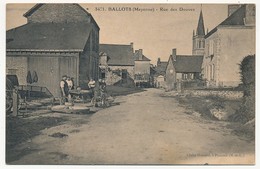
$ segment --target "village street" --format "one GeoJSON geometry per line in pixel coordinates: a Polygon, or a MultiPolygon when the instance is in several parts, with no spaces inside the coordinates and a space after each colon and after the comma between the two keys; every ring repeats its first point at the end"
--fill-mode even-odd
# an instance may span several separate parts
{"type": "Polygon", "coordinates": [[[22,156],[10,162],[10,164],[207,164],[239,164],[252,163],[254,160],[254,143],[246,141],[231,133],[232,129],[228,128],[228,122],[223,122],[203,119],[203,118],[187,114],[188,108],[179,105],[178,101],[174,98],[165,96],[165,91],[158,89],[148,89],[145,91],[124,96],[115,97],[115,105],[108,108],[99,110],[95,113],[88,115],[53,113],[42,114],[41,116],[64,117],[70,119],[59,125],[41,130],[40,134],[23,143],[16,146],[14,152],[22,156]],[[54,137],[50,137],[50,135],[58,132],[68,135],[62,138],[54,137]]]}

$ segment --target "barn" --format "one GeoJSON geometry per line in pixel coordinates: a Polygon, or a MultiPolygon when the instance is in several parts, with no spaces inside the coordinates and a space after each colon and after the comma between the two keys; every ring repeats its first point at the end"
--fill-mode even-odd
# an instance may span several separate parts
{"type": "Polygon", "coordinates": [[[99,50],[99,32],[100,28],[90,13],[89,13],[78,4],[37,4],[23,15],[27,18],[27,23],[21,26],[11,29],[6,32],[6,73],[9,74],[18,76],[19,83],[26,86],[28,73],[37,74],[38,81],[32,84],[33,85],[47,87],[52,94],[56,97],[59,97],[60,93],[59,85],[62,75],[67,75],[73,77],[75,85],[83,88],[87,88],[87,83],[91,77],[92,78],[98,80],[99,50]]]}

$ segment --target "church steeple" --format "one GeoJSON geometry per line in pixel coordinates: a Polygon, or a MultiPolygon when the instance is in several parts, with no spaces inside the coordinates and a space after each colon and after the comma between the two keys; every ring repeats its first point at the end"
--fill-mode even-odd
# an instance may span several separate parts
{"type": "Polygon", "coordinates": [[[205,42],[205,30],[203,16],[202,10],[202,6],[201,6],[199,18],[197,28],[194,34],[194,30],[193,32],[193,43],[192,54],[195,55],[202,55],[204,54],[205,42]]]}
{"type": "Polygon", "coordinates": [[[196,33],[198,35],[205,35],[204,23],[202,9],[201,9],[198,23],[196,33]]]}

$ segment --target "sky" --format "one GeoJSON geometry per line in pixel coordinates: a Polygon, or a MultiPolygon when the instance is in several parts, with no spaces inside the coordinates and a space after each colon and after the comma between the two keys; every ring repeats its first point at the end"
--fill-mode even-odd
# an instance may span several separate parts
{"type": "MultiPolygon", "coordinates": [[[[100,28],[100,44],[127,44],[134,43],[134,50],[143,49],[143,54],[151,59],[151,63],[155,64],[159,56],[162,61],[167,61],[173,48],[177,48],[177,54],[183,55],[185,54],[189,55],[192,54],[192,33],[197,27],[200,10],[202,9],[204,20],[205,30],[211,30],[220,23],[227,17],[227,4],[150,4],[90,4],[79,4],[85,9],[92,14],[100,28]],[[113,11],[108,9],[128,8],[128,7],[132,9],[136,7],[143,9],[153,9],[156,11],[113,11]],[[106,10],[107,11],[100,10],[96,10],[97,8],[106,10]],[[181,11],[180,8],[187,9],[181,11]],[[164,10],[160,10],[162,7],[164,10]]],[[[22,15],[36,4],[7,4],[6,9],[6,30],[25,24],[27,23],[26,18],[22,15]]]]}

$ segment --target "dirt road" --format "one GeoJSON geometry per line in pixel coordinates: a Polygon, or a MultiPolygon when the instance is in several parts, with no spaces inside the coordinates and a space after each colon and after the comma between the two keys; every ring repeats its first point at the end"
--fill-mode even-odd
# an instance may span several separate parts
{"type": "MultiPolygon", "coordinates": [[[[199,117],[187,114],[187,107],[181,107],[174,98],[167,97],[163,97],[164,91],[156,89],[149,89],[146,91],[125,96],[118,96],[115,101],[116,105],[99,111],[91,115],[66,115],[52,112],[51,116],[67,116],[69,120],[60,125],[42,130],[41,134],[21,144],[16,147],[16,153],[23,153],[20,158],[9,163],[13,164],[206,164],[236,164],[241,163],[243,164],[254,163],[254,142],[250,142],[236,136],[228,126],[231,123],[207,120],[199,117]],[[50,137],[50,135],[59,132],[66,135],[64,138],[50,137]]],[[[49,113],[44,116],[50,116],[49,113]]]]}

